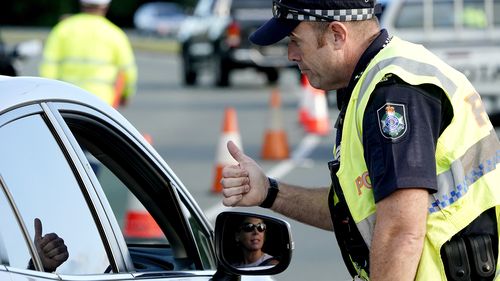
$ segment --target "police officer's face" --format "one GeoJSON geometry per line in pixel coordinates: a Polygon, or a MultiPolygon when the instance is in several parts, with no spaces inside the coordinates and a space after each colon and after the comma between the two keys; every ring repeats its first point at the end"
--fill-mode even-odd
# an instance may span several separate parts
{"type": "Polygon", "coordinates": [[[331,90],[341,88],[347,86],[344,72],[342,68],[343,64],[343,52],[335,42],[336,38],[330,28],[326,28],[324,32],[317,32],[318,24],[309,22],[301,22],[289,36],[288,53],[288,59],[297,62],[302,74],[306,75],[311,85],[316,88],[327,90],[331,90]]]}

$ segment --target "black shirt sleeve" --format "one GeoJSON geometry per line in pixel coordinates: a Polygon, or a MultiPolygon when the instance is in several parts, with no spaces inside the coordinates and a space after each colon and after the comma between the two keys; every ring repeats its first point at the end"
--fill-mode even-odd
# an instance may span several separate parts
{"type": "Polygon", "coordinates": [[[411,86],[394,76],[378,85],[371,97],[364,114],[363,125],[363,140],[364,154],[374,193],[375,202],[382,200],[396,190],[404,188],[426,188],[431,194],[437,190],[435,151],[437,140],[440,134],[450,122],[452,117],[452,109],[448,99],[441,89],[432,85],[411,86]]]}

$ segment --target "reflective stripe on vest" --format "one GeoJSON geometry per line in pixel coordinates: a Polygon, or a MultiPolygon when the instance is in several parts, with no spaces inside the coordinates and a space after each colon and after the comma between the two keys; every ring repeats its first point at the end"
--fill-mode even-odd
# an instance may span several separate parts
{"type": "Polygon", "coordinates": [[[420,46],[403,41],[394,37],[389,44],[375,57],[362,75],[353,91],[346,113],[342,135],[340,159],[340,167],[337,174],[351,214],[366,244],[370,248],[375,222],[375,206],[371,184],[363,154],[362,135],[362,124],[365,109],[371,94],[378,83],[384,79],[386,75],[396,75],[411,85],[433,84],[443,89],[452,104],[454,116],[450,124],[439,137],[436,149],[436,165],[438,184],[438,192],[429,196],[430,201],[426,235],[423,252],[417,274],[417,280],[439,280],[440,275],[445,281],[445,274],[439,251],[443,243],[469,224],[480,214],[491,207],[500,205],[500,194],[494,188],[495,184],[500,181],[500,170],[495,168],[500,158],[500,144],[483,108],[478,94],[464,76],[444,63],[438,58],[420,46]]]}

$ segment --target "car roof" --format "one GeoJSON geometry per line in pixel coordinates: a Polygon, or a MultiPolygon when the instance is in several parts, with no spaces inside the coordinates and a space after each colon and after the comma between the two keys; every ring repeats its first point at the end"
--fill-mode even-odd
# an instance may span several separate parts
{"type": "Polygon", "coordinates": [[[211,228],[210,224],[192,196],[170,167],[154,148],[148,143],[144,139],[141,133],[119,112],[96,96],[78,87],[66,82],[46,78],[22,76],[16,77],[4,76],[0,75],[0,92],[2,96],[0,100],[0,116],[8,111],[25,105],[34,104],[42,102],[65,102],[83,105],[95,109],[113,120],[122,126],[137,139],[143,139],[142,144],[150,148],[148,149],[168,172],[173,179],[177,181],[178,190],[196,204],[191,206],[196,209],[200,216],[204,218],[206,224],[211,228]]]}
{"type": "MultiPolygon", "coordinates": [[[[0,75],[0,92],[2,96],[0,100],[0,115],[4,114],[5,112],[25,105],[43,102],[64,102],[82,105],[97,110],[125,128],[130,133],[134,135],[136,139],[144,139],[140,133],[122,114],[93,94],[83,89],[69,83],[57,80],[38,77],[30,77],[26,76],[14,77],[4,76],[0,75]]],[[[162,160],[154,149],[151,150],[162,160]]],[[[165,162],[165,165],[171,170],[165,162]]]]}
{"type": "MultiPolygon", "coordinates": [[[[8,111],[22,106],[44,102],[64,102],[82,105],[91,108],[100,112],[116,122],[126,129],[130,133],[134,135],[136,139],[142,139],[143,137],[135,127],[122,115],[119,112],[96,96],[76,86],[66,82],[46,78],[25,76],[15,77],[4,76],[0,75],[0,92],[2,96],[0,100],[0,116],[8,111]]],[[[154,148],[153,153],[157,154],[154,148]]]]}
{"type": "Polygon", "coordinates": [[[2,97],[0,100],[0,113],[26,104],[37,103],[43,101],[60,101],[86,105],[105,113],[117,121],[123,121],[127,123],[129,122],[109,105],[102,101],[96,96],[78,87],[68,83],[57,80],[37,77],[30,77],[24,76],[18,77],[0,76],[0,90],[2,97]]]}

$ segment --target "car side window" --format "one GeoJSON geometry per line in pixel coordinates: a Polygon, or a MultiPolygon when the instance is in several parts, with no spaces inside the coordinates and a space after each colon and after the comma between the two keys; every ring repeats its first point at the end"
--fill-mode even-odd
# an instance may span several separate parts
{"type": "Polygon", "coordinates": [[[179,198],[168,177],[149,155],[133,137],[117,124],[103,116],[99,115],[101,119],[78,114],[63,112],[63,117],[76,140],[81,147],[100,185],[119,224],[136,270],[142,272],[164,270],[188,270],[205,269],[198,251],[196,242],[191,232],[190,226],[182,213],[179,198]]]}
{"type": "Polygon", "coordinates": [[[496,27],[500,27],[500,1],[494,1],[493,14],[493,18],[495,28],[496,27]]]}
{"type": "Polygon", "coordinates": [[[401,10],[397,19],[395,23],[395,27],[404,29],[405,28],[423,28],[423,21],[424,17],[423,6],[423,2],[419,1],[415,1],[413,2],[404,2],[401,7],[401,10]]]}
{"type": "Polygon", "coordinates": [[[2,187],[0,187],[0,221],[2,222],[2,226],[0,229],[0,240],[2,240],[3,249],[0,249],[2,255],[1,264],[17,268],[22,268],[26,269],[31,258],[31,255],[23,233],[20,228],[9,202],[6,197],[2,187]]]}
{"type": "MultiPolygon", "coordinates": [[[[63,238],[69,253],[69,258],[55,270],[58,273],[75,275],[94,274],[103,274],[110,263],[103,243],[79,182],[57,140],[45,121],[40,115],[35,114],[26,116],[0,126],[0,171],[6,187],[9,191],[28,234],[27,239],[33,239],[35,234],[34,219],[39,218],[42,224],[42,235],[54,233],[63,238]]],[[[13,220],[4,222],[3,227],[9,227],[1,230],[5,240],[11,238],[7,243],[19,247],[17,252],[9,251],[12,266],[26,268],[29,258],[23,250],[27,248],[18,240],[21,236],[13,220]]],[[[5,215],[5,207],[1,212],[5,215]]],[[[13,214],[7,214],[11,219],[13,214]]]]}
{"type": "Polygon", "coordinates": [[[116,163],[102,163],[87,150],[86,154],[93,169],[109,202],[115,216],[120,226],[122,233],[128,244],[161,244],[168,245],[169,243],[167,239],[158,225],[149,212],[135,195],[130,191],[126,185],[118,176],[118,170],[122,168],[116,163]]]}
{"type": "Polygon", "coordinates": [[[465,1],[464,3],[461,20],[464,28],[469,29],[485,29],[488,25],[488,21],[487,14],[485,10],[485,6],[484,1],[479,1],[465,1]]]}
{"type": "MultiPolygon", "coordinates": [[[[456,25],[468,29],[484,29],[488,27],[488,17],[485,8],[485,0],[476,0],[464,1],[462,6],[459,7],[459,12],[455,13],[449,11],[457,11],[456,3],[450,0],[436,1],[429,2],[433,4],[426,7],[424,1],[409,1],[402,4],[400,12],[395,24],[396,28],[424,28],[424,18],[425,12],[428,7],[432,10],[432,28],[442,28],[455,29],[456,25]]],[[[493,3],[494,15],[500,8],[498,3],[493,3]]],[[[499,20],[497,16],[494,16],[494,23],[496,26],[499,20]]]]}
{"type": "Polygon", "coordinates": [[[454,5],[453,1],[446,1],[442,2],[434,2],[433,9],[432,8],[433,14],[433,26],[437,28],[454,28],[454,24],[455,22],[454,17],[454,13],[450,13],[449,11],[453,11],[454,9],[454,5]]]}

